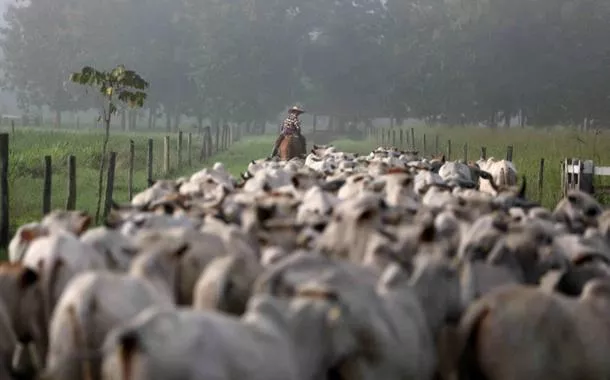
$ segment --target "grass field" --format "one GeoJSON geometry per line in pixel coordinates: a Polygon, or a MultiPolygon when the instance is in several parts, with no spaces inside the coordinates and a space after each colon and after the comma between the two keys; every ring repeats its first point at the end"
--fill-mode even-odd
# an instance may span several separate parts
{"type": "MultiPolygon", "coordinates": [[[[101,133],[89,131],[51,131],[24,129],[10,135],[10,167],[9,171],[11,231],[22,224],[40,218],[42,208],[43,158],[46,154],[52,156],[53,163],[52,208],[65,208],[67,192],[67,161],[69,155],[75,154],[77,163],[77,208],[94,213],[97,193],[97,172],[101,147],[101,133]]],[[[416,147],[422,151],[423,133],[427,138],[427,153],[433,153],[435,136],[439,135],[439,150],[446,152],[447,140],[452,140],[452,158],[463,158],[463,144],[468,143],[468,159],[478,158],[481,146],[486,146],[488,157],[504,157],[507,145],[514,145],[513,160],[519,172],[528,177],[528,195],[534,199],[538,198],[537,182],[540,158],[545,158],[543,205],[553,207],[560,197],[560,161],[566,157],[593,159],[597,165],[610,165],[610,139],[606,131],[598,135],[568,131],[554,131],[550,132],[527,129],[495,130],[456,127],[452,128],[415,128],[416,147]]],[[[114,199],[118,202],[127,202],[127,181],[129,140],[133,138],[136,148],[134,186],[136,192],[146,188],[146,142],[148,138],[154,138],[154,178],[163,178],[162,169],[163,133],[137,132],[127,133],[113,132],[108,149],[118,152],[114,199]]],[[[172,134],[171,178],[188,175],[205,166],[220,160],[235,175],[242,171],[250,160],[268,156],[274,136],[251,137],[235,144],[227,151],[217,154],[207,164],[199,164],[198,158],[201,141],[197,136],[193,140],[193,167],[186,167],[186,136],[183,155],[184,167],[180,170],[176,169],[176,155],[177,135],[172,134]]],[[[333,143],[340,149],[353,152],[367,153],[377,145],[376,141],[360,141],[340,140],[333,143]]]]}

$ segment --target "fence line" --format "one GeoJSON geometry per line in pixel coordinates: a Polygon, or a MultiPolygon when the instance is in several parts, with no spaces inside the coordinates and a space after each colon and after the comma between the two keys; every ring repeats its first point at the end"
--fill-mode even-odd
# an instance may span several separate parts
{"type": "MultiPolygon", "coordinates": [[[[170,159],[172,149],[170,135],[163,137],[163,151],[154,145],[154,139],[148,139],[146,149],[146,187],[150,186],[154,183],[153,171],[155,150],[162,152],[162,174],[167,177],[174,170],[180,170],[186,165],[191,168],[193,164],[193,133],[187,133],[185,152],[183,132],[179,130],[175,147],[176,162],[172,163],[170,159]]],[[[210,126],[200,128],[196,134],[200,139],[198,158],[199,163],[207,162],[211,156],[228,149],[235,142],[242,138],[243,130],[226,124],[213,132],[210,126]]],[[[368,138],[383,146],[406,147],[413,151],[421,147],[423,155],[429,155],[432,147],[428,147],[429,136],[423,134],[418,140],[413,127],[408,131],[398,128],[377,128],[368,130],[368,138]]],[[[9,133],[0,133],[0,247],[5,248],[9,241],[9,208],[8,169],[9,133]]],[[[74,155],[68,157],[68,177],[66,209],[74,211],[77,201],[77,163],[74,155]]],[[[109,164],[106,175],[106,184],[103,216],[107,215],[111,207],[116,167],[116,150],[109,153],[109,164]]],[[[52,157],[46,156],[44,160],[44,180],[42,209],[43,215],[51,210],[52,157]]],[[[133,198],[135,190],[134,184],[135,144],[133,140],[129,140],[129,148],[127,190],[129,201],[133,198]]],[[[544,159],[541,157],[538,178],[538,200],[542,201],[544,192],[544,159]]],[[[434,135],[434,155],[441,153],[439,133],[434,135]]],[[[445,153],[447,161],[452,159],[452,142],[448,138],[445,153]]],[[[506,148],[506,159],[511,162],[514,157],[513,145],[506,148]]],[[[468,144],[463,144],[462,158],[467,163],[469,150],[468,144]]],[[[482,146],[480,150],[480,159],[487,159],[487,148],[482,146]]]]}
{"type": "MultiPolygon", "coordinates": [[[[166,135],[163,139],[164,143],[162,175],[167,176],[176,170],[180,170],[186,167],[192,167],[194,162],[202,163],[207,162],[212,155],[228,150],[233,143],[238,141],[243,137],[238,128],[234,128],[226,124],[216,129],[215,142],[211,126],[200,128],[197,133],[188,132],[186,138],[186,148],[184,144],[184,131],[177,132],[177,143],[175,147],[176,163],[169,162],[172,151],[170,135],[166,135]],[[193,159],[193,134],[201,139],[201,144],[198,159],[193,159]]],[[[10,225],[8,176],[9,172],[9,133],[0,133],[0,248],[6,248],[10,240],[10,225]]],[[[105,175],[106,185],[102,212],[104,219],[108,214],[112,204],[115,185],[115,178],[117,158],[117,153],[114,149],[107,155],[108,165],[105,175]]],[[[42,162],[44,173],[42,196],[42,215],[46,214],[52,210],[52,186],[53,172],[52,168],[53,156],[44,156],[42,162]]],[[[69,155],[67,162],[67,198],[64,209],[75,210],[77,201],[77,163],[75,155],[69,155]]],[[[127,195],[131,202],[136,190],[134,172],[136,149],[134,140],[129,139],[129,148],[127,182],[127,195]]],[[[155,158],[155,148],[154,139],[148,138],[146,148],[146,188],[154,184],[153,169],[155,158]]]]}

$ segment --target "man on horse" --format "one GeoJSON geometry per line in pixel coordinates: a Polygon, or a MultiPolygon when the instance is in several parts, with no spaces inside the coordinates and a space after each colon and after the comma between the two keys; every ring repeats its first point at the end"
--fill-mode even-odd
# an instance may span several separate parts
{"type": "Polygon", "coordinates": [[[281,126],[280,136],[276,140],[272,152],[271,157],[276,156],[281,142],[285,136],[292,135],[301,136],[301,123],[298,117],[301,114],[305,112],[297,106],[294,106],[288,110],[288,116],[283,122],[281,126]]]}

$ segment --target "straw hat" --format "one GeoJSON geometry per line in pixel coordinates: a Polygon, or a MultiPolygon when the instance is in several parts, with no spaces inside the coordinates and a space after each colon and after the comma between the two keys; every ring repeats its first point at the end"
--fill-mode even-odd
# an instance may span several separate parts
{"type": "Polygon", "coordinates": [[[289,113],[293,113],[300,114],[304,113],[305,111],[298,106],[294,105],[296,106],[291,107],[288,111],[289,113]]]}

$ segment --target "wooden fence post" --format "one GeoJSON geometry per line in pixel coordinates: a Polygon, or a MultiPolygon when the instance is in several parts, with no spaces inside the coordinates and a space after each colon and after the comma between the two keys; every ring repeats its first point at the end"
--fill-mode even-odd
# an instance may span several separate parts
{"type": "Polygon", "coordinates": [[[149,187],[153,185],[153,139],[148,139],[147,152],[147,186],[149,187]]]}
{"type": "Polygon", "coordinates": [[[538,177],[538,202],[540,203],[542,202],[543,194],[544,173],[544,165],[545,161],[543,157],[542,159],[541,157],[540,162],[538,177]]]}
{"type": "Polygon", "coordinates": [[[170,169],[170,136],[165,136],[164,141],[164,174],[168,176],[170,169]]]}
{"type": "Polygon", "coordinates": [[[207,135],[207,139],[206,146],[207,146],[206,161],[212,155],[213,151],[213,146],[212,131],[210,126],[208,126],[207,129],[208,130],[207,135]]]}
{"type": "Polygon", "coordinates": [[[110,152],[108,167],[107,178],[105,200],[105,205],[104,209],[103,218],[106,219],[110,211],[113,201],[112,199],[113,197],[114,179],[116,163],[116,158],[117,152],[110,152]]]}
{"type": "Polygon", "coordinates": [[[451,140],[448,140],[447,145],[447,155],[446,160],[449,161],[451,160],[452,147],[451,146],[451,140]]]}
{"type": "Polygon", "coordinates": [[[68,192],[66,204],[66,210],[75,210],[76,206],[76,196],[77,192],[76,179],[76,158],[74,155],[70,155],[68,159],[68,192]]]}
{"type": "Polygon", "coordinates": [[[9,242],[9,198],[8,177],[9,155],[9,133],[1,133],[0,136],[0,246],[4,248],[8,246],[9,242]]]}
{"type": "Polygon", "coordinates": [[[50,212],[51,208],[51,203],[52,181],[52,160],[51,156],[46,155],[48,156],[44,156],[44,181],[43,188],[42,211],[42,215],[44,216],[50,212]]]}
{"type": "Polygon", "coordinates": [[[202,163],[206,158],[206,152],[207,138],[207,134],[208,132],[207,127],[203,129],[201,146],[200,151],[199,158],[199,162],[202,163]]]}
{"type": "Polygon", "coordinates": [[[513,147],[514,146],[511,145],[507,146],[506,159],[507,161],[512,162],[513,158],[513,147]]]}
{"type": "Polygon", "coordinates": [[[414,151],[415,149],[415,145],[416,147],[415,141],[414,128],[411,128],[411,147],[414,151]]]}
{"type": "Polygon", "coordinates": [[[218,153],[221,149],[220,143],[220,139],[221,127],[218,123],[215,129],[216,134],[215,139],[215,146],[214,153],[218,153]]]}
{"type": "Polygon", "coordinates": [[[399,141],[400,147],[402,150],[404,146],[404,142],[403,129],[400,129],[399,132],[399,141]]]}
{"type": "Polygon", "coordinates": [[[220,140],[219,151],[224,151],[226,148],[226,125],[223,124],[220,128],[220,140]]]}
{"type": "Polygon", "coordinates": [[[486,147],[481,147],[481,151],[480,158],[482,160],[486,160],[487,158],[487,154],[486,147]]]}
{"type": "Polygon", "coordinates": [[[182,165],[182,160],[183,140],[183,132],[179,130],[178,134],[177,149],[177,169],[180,170],[182,165]]]}
{"type": "Polygon", "coordinates": [[[423,140],[422,155],[423,156],[425,157],[427,154],[427,146],[426,135],[424,132],[423,136],[423,140]]]}
{"type": "Polygon", "coordinates": [[[463,147],[463,154],[464,162],[467,163],[468,163],[468,145],[466,142],[463,147]]]}
{"type": "Polygon", "coordinates": [[[129,152],[128,175],[128,198],[130,202],[133,198],[133,180],[134,172],[135,150],[135,145],[134,141],[130,139],[129,144],[129,152]]]}
{"type": "Polygon", "coordinates": [[[187,165],[190,167],[192,167],[192,133],[189,132],[187,136],[187,153],[188,157],[187,158],[187,165]]]}

